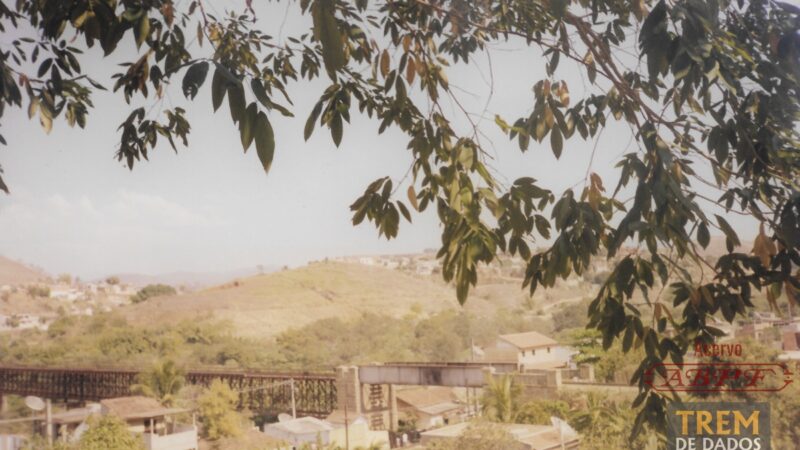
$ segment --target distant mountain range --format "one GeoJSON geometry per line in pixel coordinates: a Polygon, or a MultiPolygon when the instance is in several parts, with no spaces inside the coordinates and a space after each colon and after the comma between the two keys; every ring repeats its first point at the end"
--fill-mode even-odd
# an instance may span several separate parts
{"type": "MultiPolygon", "coordinates": [[[[177,287],[182,286],[191,289],[199,289],[222,284],[238,278],[244,278],[259,275],[260,270],[256,267],[225,271],[217,271],[199,272],[181,271],[159,274],[122,273],[112,275],[117,277],[123,283],[139,287],[145,286],[149,284],[165,284],[177,287]]],[[[263,265],[263,273],[273,272],[279,269],[279,266],[273,265],[263,265]]]]}

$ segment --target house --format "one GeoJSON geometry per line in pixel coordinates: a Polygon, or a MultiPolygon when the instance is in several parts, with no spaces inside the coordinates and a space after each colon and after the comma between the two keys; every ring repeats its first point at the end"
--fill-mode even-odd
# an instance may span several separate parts
{"type": "Polygon", "coordinates": [[[72,302],[82,298],[83,294],[77,289],[71,286],[67,285],[57,285],[50,288],[50,292],[49,296],[54,299],[72,302]]]}
{"type": "Polygon", "coordinates": [[[164,407],[156,399],[140,396],[131,396],[103,400],[98,404],[91,404],[84,408],[71,409],[64,412],[53,414],[51,420],[54,428],[53,435],[58,436],[65,441],[76,442],[87,428],[87,420],[94,415],[115,415],[126,422],[131,433],[141,434],[146,450],[196,450],[198,446],[198,434],[196,425],[183,425],[167,419],[176,415],[189,412],[185,409],[164,407]]]}
{"type": "MultiPolygon", "coordinates": [[[[571,429],[559,431],[555,426],[547,425],[513,424],[499,423],[495,425],[501,427],[512,436],[518,444],[515,448],[503,450],[575,450],[579,448],[581,438],[571,429]]],[[[457,439],[471,425],[466,422],[428,431],[421,433],[420,443],[426,447],[434,442],[452,440],[457,439]]]]}
{"type": "Polygon", "coordinates": [[[787,351],[795,351],[800,350],[800,323],[792,323],[785,326],[781,329],[782,337],[782,350],[787,351]]]}
{"type": "Polygon", "coordinates": [[[485,349],[484,360],[492,362],[516,362],[522,370],[539,369],[550,369],[567,367],[573,352],[567,347],[561,345],[551,338],[535,331],[521,333],[500,335],[493,346],[485,349]]]}
{"type": "Polygon", "coordinates": [[[439,387],[414,387],[405,389],[399,389],[396,393],[397,405],[399,414],[407,420],[414,420],[417,430],[425,430],[449,424],[460,422],[467,416],[467,405],[459,402],[451,388],[439,387]]]}
{"type": "Polygon", "coordinates": [[[771,322],[765,321],[755,321],[752,323],[743,323],[735,332],[735,336],[737,340],[747,339],[751,339],[771,348],[781,349],[781,330],[775,327],[771,322]]]}
{"type": "Polygon", "coordinates": [[[374,444],[388,448],[388,433],[384,431],[375,431],[369,430],[367,420],[362,416],[354,415],[345,422],[344,417],[333,413],[326,421],[311,416],[296,418],[291,418],[274,423],[264,425],[263,432],[271,438],[284,442],[292,446],[300,446],[304,444],[315,444],[320,442],[324,445],[345,446],[348,442],[351,447],[367,447],[374,444]]]}
{"type": "Polygon", "coordinates": [[[294,446],[299,446],[307,443],[311,444],[319,442],[325,445],[331,444],[330,432],[334,429],[333,425],[328,422],[309,416],[263,425],[263,432],[271,438],[285,442],[294,446]]]}

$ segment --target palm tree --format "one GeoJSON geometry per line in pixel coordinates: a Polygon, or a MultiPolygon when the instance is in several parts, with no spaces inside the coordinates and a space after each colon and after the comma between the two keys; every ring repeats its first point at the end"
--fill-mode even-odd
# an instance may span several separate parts
{"type": "Polygon", "coordinates": [[[520,410],[520,406],[518,402],[521,392],[520,387],[513,382],[513,378],[507,375],[496,377],[492,377],[489,384],[484,390],[482,402],[482,409],[485,416],[490,420],[498,422],[513,423],[516,419],[520,410]]]}
{"type": "Polygon", "coordinates": [[[611,401],[607,401],[601,396],[594,393],[589,393],[587,400],[587,404],[585,408],[580,408],[573,413],[569,423],[574,426],[577,431],[587,435],[594,435],[602,430],[606,434],[622,433],[625,424],[624,421],[625,411],[620,410],[616,402],[611,401]]]}
{"type": "Polygon", "coordinates": [[[134,393],[151,397],[156,399],[165,406],[173,406],[179,392],[185,384],[185,378],[182,371],[176,365],[173,361],[167,360],[155,365],[151,370],[139,374],[137,378],[139,382],[130,388],[134,393]]]}

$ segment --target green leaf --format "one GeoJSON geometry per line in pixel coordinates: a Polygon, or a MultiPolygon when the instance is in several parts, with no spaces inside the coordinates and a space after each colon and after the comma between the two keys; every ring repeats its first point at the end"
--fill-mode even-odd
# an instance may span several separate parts
{"type": "Polygon", "coordinates": [[[322,109],[322,101],[319,101],[315,106],[308,118],[305,125],[304,132],[304,138],[307,142],[313,132],[317,119],[318,119],[322,109]]]}
{"type": "Polygon", "coordinates": [[[624,334],[622,346],[623,352],[627,353],[631,347],[633,342],[634,330],[633,326],[627,326],[624,334]]]}
{"type": "Polygon", "coordinates": [[[411,216],[409,211],[405,205],[402,202],[398,201],[396,203],[402,214],[405,219],[410,223],[412,222],[411,216]]]}
{"type": "Polygon", "coordinates": [[[315,37],[320,41],[322,48],[323,61],[328,74],[333,78],[336,71],[345,65],[345,57],[342,38],[334,13],[334,4],[333,0],[317,0],[312,7],[312,14],[315,37]]]}
{"type": "Polygon", "coordinates": [[[697,240],[700,245],[705,249],[709,245],[710,239],[709,231],[705,223],[700,222],[698,226],[697,233],[697,240]]]}
{"type": "Polygon", "coordinates": [[[37,76],[40,78],[44,76],[49,70],[53,62],[53,58],[48,58],[43,61],[39,67],[37,72],[37,76]]]}
{"type": "Polygon", "coordinates": [[[341,114],[335,114],[332,119],[330,126],[332,138],[337,148],[340,144],[342,139],[343,133],[343,123],[341,114]]]}
{"type": "Polygon", "coordinates": [[[550,0],[550,6],[551,12],[556,19],[561,19],[566,11],[570,0],[550,0]]]}
{"type": "Polygon", "coordinates": [[[150,31],[150,22],[148,17],[145,13],[139,20],[138,27],[135,28],[134,31],[137,49],[145,42],[149,35],[150,31]]]}
{"type": "Polygon", "coordinates": [[[199,89],[205,81],[209,67],[209,63],[205,61],[192,65],[186,72],[182,81],[182,88],[184,95],[188,98],[193,99],[197,94],[199,89]]]}
{"type": "Polygon", "coordinates": [[[245,152],[248,150],[254,138],[255,133],[254,133],[257,120],[258,109],[257,104],[254,102],[247,107],[246,112],[243,119],[239,122],[241,143],[245,152]]]}
{"type": "Polygon", "coordinates": [[[232,120],[237,123],[241,120],[245,113],[245,105],[244,90],[241,83],[237,83],[228,85],[228,98],[230,111],[232,120]]]}
{"type": "Polygon", "coordinates": [[[251,81],[251,88],[257,100],[265,107],[270,107],[270,101],[263,85],[259,79],[253,78],[251,81]]]}
{"type": "Polygon", "coordinates": [[[273,159],[275,147],[274,132],[265,112],[259,112],[256,117],[254,135],[257,153],[265,172],[269,172],[273,159]]]}
{"type": "Polygon", "coordinates": [[[217,68],[214,73],[212,80],[212,102],[215,113],[219,109],[227,91],[227,84],[224,76],[218,68],[217,68]]]}
{"type": "Polygon", "coordinates": [[[552,150],[556,158],[560,158],[562,152],[563,146],[563,138],[560,129],[557,127],[553,127],[550,133],[550,137],[552,150]]]}
{"type": "Polygon", "coordinates": [[[715,214],[715,216],[721,229],[726,236],[726,246],[729,253],[734,251],[733,250],[737,247],[741,245],[738,237],[736,233],[730,225],[725,219],[720,216],[715,214]]]}

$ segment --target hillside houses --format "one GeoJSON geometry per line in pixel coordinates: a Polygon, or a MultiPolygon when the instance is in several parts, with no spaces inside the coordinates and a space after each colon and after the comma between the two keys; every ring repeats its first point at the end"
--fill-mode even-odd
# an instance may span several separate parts
{"type": "Polygon", "coordinates": [[[337,257],[332,259],[333,261],[354,264],[358,264],[371,267],[379,267],[394,270],[400,270],[425,276],[433,274],[439,270],[439,262],[433,254],[423,253],[421,254],[389,255],[357,256],[337,257]]]}

